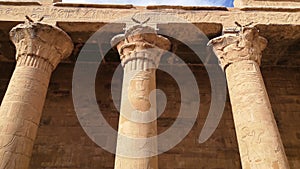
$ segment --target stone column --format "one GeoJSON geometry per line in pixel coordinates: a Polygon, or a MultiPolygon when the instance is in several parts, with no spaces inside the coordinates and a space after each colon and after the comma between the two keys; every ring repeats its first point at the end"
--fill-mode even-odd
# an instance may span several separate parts
{"type": "Polygon", "coordinates": [[[150,94],[151,91],[156,89],[156,80],[155,73],[164,50],[169,50],[170,46],[170,43],[168,39],[156,34],[156,31],[150,27],[137,25],[126,31],[125,35],[118,35],[112,39],[112,45],[117,47],[121,60],[124,71],[122,91],[121,104],[118,133],[117,152],[115,163],[115,169],[157,169],[158,165],[157,156],[148,157],[144,156],[144,152],[157,151],[157,142],[154,140],[147,142],[148,146],[139,147],[138,143],[132,142],[129,140],[125,141],[119,137],[120,135],[129,138],[148,138],[157,135],[156,106],[156,101],[155,92],[150,94]],[[129,152],[127,157],[123,155],[125,151],[129,152]]]}
{"type": "Polygon", "coordinates": [[[19,24],[10,31],[10,38],[16,47],[16,59],[17,63],[1,105],[0,112],[0,169],[26,169],[28,168],[35,139],[41,116],[49,82],[51,73],[60,61],[70,55],[73,48],[73,44],[69,36],[59,28],[45,24],[27,22],[24,24],[19,24]]]}
{"type": "Polygon", "coordinates": [[[259,67],[261,61],[262,53],[267,44],[267,40],[259,35],[257,30],[254,28],[247,27],[242,29],[238,35],[234,35],[226,34],[210,41],[217,56],[219,58],[220,64],[226,73],[231,104],[238,143],[241,159],[243,169],[288,169],[289,167],[275,119],[272,110],[268,96],[259,67]]]}

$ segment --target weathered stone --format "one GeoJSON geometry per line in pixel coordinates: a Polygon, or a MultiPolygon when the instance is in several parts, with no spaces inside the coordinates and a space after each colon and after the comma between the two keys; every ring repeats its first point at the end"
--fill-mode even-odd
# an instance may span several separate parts
{"type": "MultiPolygon", "coordinates": [[[[272,11],[268,10],[266,12],[263,8],[245,12],[237,8],[225,10],[213,10],[211,11],[206,9],[202,10],[180,10],[172,8],[164,12],[160,13],[162,11],[151,9],[148,10],[143,7],[133,7],[126,5],[94,5],[84,5],[59,3],[57,6],[42,6],[37,8],[36,6],[26,6],[26,4],[17,6],[5,5],[0,5],[0,19],[3,21],[12,21],[19,22],[24,20],[24,15],[28,15],[34,19],[38,19],[45,16],[45,21],[57,22],[76,23],[80,27],[85,25],[80,23],[84,22],[93,23],[110,23],[113,21],[117,21],[125,18],[120,18],[120,16],[133,16],[136,12],[147,13],[155,18],[159,17],[159,23],[161,24],[172,23],[181,23],[184,21],[197,24],[198,23],[222,23],[226,27],[230,27],[235,26],[234,21],[245,24],[252,22],[256,24],[298,24],[300,15],[298,12],[292,12],[287,10],[283,11],[279,8],[280,13],[275,6],[272,11]],[[172,17],[161,17],[163,15],[172,17]],[[111,7],[108,10],[107,7],[111,7]]],[[[126,20],[122,20],[122,22],[130,22],[129,18],[126,20]]],[[[83,27],[82,31],[84,31],[83,27]]]]}
{"type": "Polygon", "coordinates": [[[267,92],[259,68],[262,52],[265,48],[267,44],[267,40],[259,35],[258,30],[252,27],[244,27],[238,35],[225,35],[211,40],[210,42],[220,62],[220,65],[226,73],[230,98],[237,137],[240,152],[242,167],[246,169],[259,168],[259,169],[272,168],[289,169],[289,165],[285,153],[284,149],[271,107],[267,92]]]}
{"type": "Polygon", "coordinates": [[[269,7],[278,8],[282,7],[289,8],[300,8],[300,1],[298,0],[263,0],[235,0],[234,2],[234,6],[239,8],[246,7],[269,7]]]}
{"type": "MultiPolygon", "coordinates": [[[[260,35],[268,39],[268,44],[263,53],[262,61],[258,60],[260,52],[241,55],[248,59],[255,58],[256,64],[241,58],[238,65],[229,54],[228,56],[226,71],[235,73],[242,72],[235,77],[248,84],[249,77],[254,80],[262,77],[254,74],[249,75],[246,70],[240,70],[239,65],[255,70],[259,70],[257,62],[261,62],[263,76],[275,117],[290,165],[291,169],[298,169],[300,165],[299,155],[300,149],[299,133],[300,75],[299,67],[300,61],[299,57],[300,31],[299,21],[300,15],[298,1],[290,1],[278,0],[274,1],[236,0],[236,2],[248,2],[237,8],[211,7],[158,6],[136,7],[129,5],[104,5],[60,3],[51,4],[52,0],[38,1],[19,1],[9,0],[0,2],[0,42],[0,97],[3,97],[14,66],[13,56],[15,52],[9,42],[8,33],[11,28],[23,21],[26,14],[34,20],[38,20],[44,16],[44,21],[54,23],[68,33],[76,45],[75,54],[79,52],[87,39],[97,30],[106,24],[119,19],[126,15],[133,15],[140,12],[158,12],[158,16],[171,15],[192,23],[211,39],[220,35],[223,28],[238,29],[234,23],[236,21],[243,25],[254,21],[254,26],[260,30],[260,35]]],[[[63,65],[59,67],[51,81],[41,123],[39,129],[30,168],[34,169],[43,168],[49,168],[96,169],[100,168],[111,169],[114,165],[114,155],[107,153],[92,142],[86,135],[80,126],[73,107],[71,91],[73,64],[76,59],[76,54],[71,60],[65,60],[63,65]]],[[[200,144],[196,141],[202,126],[211,102],[209,81],[205,69],[199,60],[195,60],[192,52],[188,47],[182,48],[180,43],[176,54],[189,64],[198,82],[201,95],[201,107],[199,117],[190,134],[178,145],[169,151],[159,156],[159,168],[170,169],[178,168],[191,169],[200,168],[241,169],[240,161],[231,114],[231,108],[228,102],[222,119],[214,134],[207,142],[200,144]]],[[[157,87],[165,92],[168,98],[167,108],[158,121],[158,133],[165,131],[171,126],[177,115],[180,105],[180,94],[173,79],[162,71],[158,71],[157,80],[157,87]]],[[[104,62],[100,69],[105,70],[105,75],[98,78],[96,91],[99,105],[103,114],[116,130],[118,114],[109,95],[109,86],[116,64],[104,62]]],[[[24,93],[32,92],[21,99],[28,100],[36,98],[36,88],[31,89],[31,85],[39,85],[39,77],[30,78],[31,83],[27,84],[28,78],[22,74],[15,82],[24,93]]],[[[161,18],[158,27],[159,31],[167,30],[171,27],[176,29],[172,30],[175,35],[179,33],[187,37],[192,36],[188,30],[177,29],[174,25],[186,24],[181,21],[161,18]]],[[[32,115],[34,105],[21,108],[16,102],[13,107],[7,104],[0,107],[4,109],[11,108],[11,112],[19,111],[18,117],[22,117],[23,119],[36,120],[39,114],[32,115]]],[[[0,127],[1,131],[11,132],[18,127],[20,128],[16,133],[21,136],[33,137],[34,132],[27,132],[25,127],[14,125],[21,120],[14,120],[11,124],[8,119],[7,127],[0,127]]],[[[240,100],[236,99],[233,103],[242,102],[240,106],[248,107],[260,101],[256,97],[265,97],[261,93],[256,96],[245,97],[243,91],[233,90],[239,94],[240,100]]],[[[136,108],[144,110],[150,106],[148,101],[138,100],[131,94],[131,99],[136,108]],[[142,101],[146,104],[139,106],[142,101]]],[[[106,34],[110,36],[120,32],[128,20],[117,24],[106,34]]],[[[249,130],[236,130],[245,135],[244,140],[253,137],[249,130]]],[[[87,57],[100,55],[104,57],[99,44],[100,52],[96,50],[87,54],[87,57]]],[[[254,84],[247,92],[265,89],[260,85],[254,84]]],[[[266,147],[253,142],[250,147],[261,149],[266,147]]],[[[21,146],[15,146],[16,152],[29,151],[21,146]]],[[[104,56],[117,58],[117,51],[104,56]]],[[[141,76],[139,76],[129,84],[138,84],[141,76]]],[[[145,73],[146,81],[154,81],[152,77],[145,73]]],[[[0,144],[10,138],[1,137],[0,144]]],[[[103,137],[103,141],[109,142],[111,138],[103,137]]],[[[262,117],[267,117],[270,107],[262,117]]],[[[233,82],[229,85],[236,84],[237,88],[242,85],[233,82]]],[[[126,158],[134,165],[136,161],[126,158]]],[[[243,52],[242,48],[237,48],[237,52],[243,52]]],[[[266,110],[264,103],[260,110],[266,110]]],[[[176,69],[180,69],[180,66],[172,65],[176,69]]],[[[253,111],[251,106],[247,111],[253,111]]],[[[11,157],[12,162],[17,157],[11,157]]],[[[4,112],[0,116],[7,116],[4,112]]],[[[28,144],[26,140],[20,142],[28,144]]],[[[98,45],[96,40],[93,45],[98,45]]],[[[240,152],[245,155],[245,150],[240,152]]],[[[108,41],[104,45],[110,45],[108,41]]],[[[131,91],[137,90],[131,87],[131,91]]],[[[269,138],[276,141],[278,134],[275,139],[269,138]]],[[[245,118],[249,118],[246,113],[245,118]]],[[[259,129],[254,132],[259,133],[259,129]]],[[[275,162],[273,167],[277,167],[275,162]]],[[[150,89],[145,92],[149,93],[150,89]]],[[[176,64],[175,60],[172,64],[176,64]]]]}
{"type": "Polygon", "coordinates": [[[34,142],[39,124],[51,74],[61,59],[63,59],[69,56],[73,48],[70,38],[60,29],[52,26],[40,23],[36,23],[26,22],[28,23],[18,25],[11,30],[10,34],[10,38],[17,48],[17,52],[16,56],[17,64],[2,102],[0,110],[1,119],[0,120],[0,135],[1,139],[0,146],[0,169],[28,169],[34,142]]]}
{"type": "Polygon", "coordinates": [[[40,59],[44,61],[49,62],[50,66],[49,71],[53,71],[61,60],[64,59],[70,55],[73,49],[73,44],[69,36],[63,31],[57,27],[41,23],[35,23],[27,22],[24,24],[20,24],[13,28],[10,32],[10,38],[16,47],[16,60],[23,59],[26,61],[22,62],[18,62],[18,64],[29,66],[36,66],[41,69],[43,65],[39,65],[38,62],[33,61],[31,64],[30,60],[26,60],[28,56],[35,58],[40,59]]]}
{"type": "Polygon", "coordinates": [[[258,36],[258,31],[253,30],[256,28],[243,28],[239,33],[239,37],[235,34],[226,34],[222,36],[215,38],[210,41],[208,45],[213,45],[214,50],[219,59],[221,67],[224,69],[231,64],[235,62],[237,62],[245,60],[251,60],[255,61],[259,66],[261,63],[262,51],[266,48],[267,44],[267,40],[264,38],[260,36],[258,36]]]}
{"type": "MultiPolygon", "coordinates": [[[[156,98],[155,93],[150,101],[150,92],[156,88],[156,80],[155,73],[161,57],[165,50],[170,50],[170,43],[168,39],[156,34],[156,32],[152,27],[137,25],[126,31],[124,35],[117,35],[112,40],[112,46],[116,45],[121,59],[124,70],[123,88],[119,121],[119,127],[118,131],[120,135],[131,138],[149,138],[157,135],[156,106],[156,98]]],[[[158,169],[158,161],[157,156],[142,157],[138,154],[134,152],[138,145],[131,143],[125,143],[118,139],[117,148],[117,153],[115,161],[115,169],[129,169],[133,168],[146,169],[150,168],[154,169],[158,169]],[[131,151],[132,157],[122,156],[121,150],[126,145],[126,151],[131,151]]],[[[157,141],[152,141],[150,146],[140,147],[141,151],[157,151],[157,141]]]]}

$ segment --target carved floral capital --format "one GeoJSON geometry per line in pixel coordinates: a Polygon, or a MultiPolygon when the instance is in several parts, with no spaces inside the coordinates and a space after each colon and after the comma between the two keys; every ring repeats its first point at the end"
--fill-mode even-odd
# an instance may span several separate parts
{"type": "Polygon", "coordinates": [[[68,57],[71,53],[73,49],[73,44],[71,38],[62,30],[58,27],[42,23],[25,22],[24,24],[20,24],[14,27],[10,32],[10,39],[14,44],[16,48],[16,60],[18,61],[20,57],[25,57],[29,56],[44,60],[51,64],[53,69],[56,67],[61,60],[68,57]]]}
{"type": "Polygon", "coordinates": [[[220,66],[224,69],[229,65],[232,63],[241,61],[246,60],[252,60],[256,62],[260,65],[261,63],[262,51],[266,48],[267,44],[267,40],[263,37],[259,36],[259,34],[258,30],[253,27],[246,27],[242,29],[242,30],[238,35],[226,34],[223,35],[219,37],[213,39],[207,44],[213,46],[213,49],[220,62],[220,66]]]}
{"type": "Polygon", "coordinates": [[[147,59],[155,63],[156,66],[158,66],[160,59],[161,55],[167,50],[169,50],[171,45],[170,41],[166,38],[160,35],[158,35],[154,29],[150,27],[146,26],[136,25],[126,31],[125,34],[120,34],[115,36],[111,41],[111,45],[116,47],[118,50],[123,65],[125,65],[129,60],[134,59],[147,59]],[[134,57],[138,56],[133,54],[138,53],[140,52],[144,52],[148,54],[144,55],[138,55],[140,56],[144,58],[136,58],[134,57]]]}

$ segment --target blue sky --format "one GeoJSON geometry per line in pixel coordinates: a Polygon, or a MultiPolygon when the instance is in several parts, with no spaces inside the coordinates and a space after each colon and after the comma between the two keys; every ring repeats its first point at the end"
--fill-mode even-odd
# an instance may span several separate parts
{"type": "Polygon", "coordinates": [[[221,6],[232,7],[233,5],[233,0],[63,0],[63,2],[83,3],[87,3],[112,4],[130,4],[143,6],[148,5],[176,5],[195,6],[221,6]]]}

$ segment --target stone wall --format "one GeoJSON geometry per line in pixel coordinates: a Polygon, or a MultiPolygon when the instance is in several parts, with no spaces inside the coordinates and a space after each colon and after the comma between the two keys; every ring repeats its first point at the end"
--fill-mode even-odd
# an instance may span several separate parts
{"type": "Polygon", "coordinates": [[[281,136],[285,149],[285,150],[291,169],[296,169],[300,167],[300,133],[299,131],[300,123],[299,124],[300,119],[300,68],[274,67],[270,67],[266,68],[262,68],[262,72],[272,107],[275,117],[281,136]]]}
{"type": "MultiPolygon", "coordinates": [[[[90,140],[81,127],[77,119],[72,102],[72,75],[74,64],[59,64],[57,69],[53,74],[50,84],[41,122],[34,148],[34,152],[31,162],[31,169],[100,169],[113,169],[114,163],[114,156],[100,148],[90,140]]],[[[203,144],[199,144],[197,139],[202,128],[210,105],[210,87],[207,74],[204,68],[200,66],[191,66],[199,86],[201,99],[200,111],[197,121],[192,130],[184,140],[171,150],[159,156],[159,169],[166,169],[240,169],[241,167],[229,100],[227,102],[224,114],[220,123],[217,129],[211,138],[203,144]]],[[[300,68],[272,67],[263,67],[262,71],[272,106],[286,150],[291,169],[296,169],[300,168],[300,134],[299,130],[300,110],[300,68]]],[[[99,106],[103,114],[109,123],[117,130],[118,121],[118,113],[112,102],[110,94],[111,81],[111,77],[116,67],[116,64],[104,64],[99,71],[96,81],[96,93],[99,106]]],[[[179,99],[180,93],[178,88],[174,80],[164,72],[157,71],[157,88],[162,89],[167,95],[168,101],[165,113],[158,120],[159,134],[172,125],[178,113],[180,101],[179,99]]],[[[0,101],[3,98],[9,79],[14,68],[14,63],[10,63],[0,62],[0,101]]],[[[109,141],[108,137],[103,141],[109,141]]]]}

